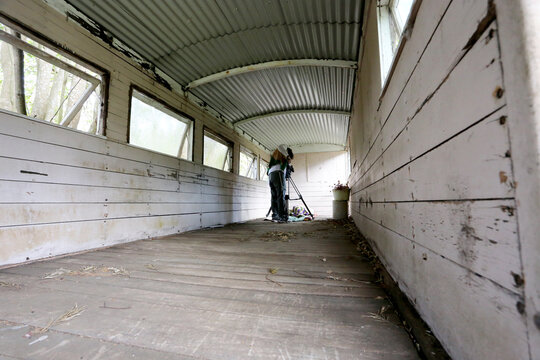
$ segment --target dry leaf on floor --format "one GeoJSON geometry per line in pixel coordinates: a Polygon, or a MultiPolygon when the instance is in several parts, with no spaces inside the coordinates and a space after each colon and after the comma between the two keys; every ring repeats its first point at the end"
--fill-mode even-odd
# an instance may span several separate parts
{"type": "Polygon", "coordinates": [[[151,264],[145,264],[145,267],[152,270],[158,270],[158,269],[155,265],[151,264]]]}
{"type": "Polygon", "coordinates": [[[269,268],[269,273],[274,274],[276,274],[277,273],[279,269],[277,268],[269,268]]]}

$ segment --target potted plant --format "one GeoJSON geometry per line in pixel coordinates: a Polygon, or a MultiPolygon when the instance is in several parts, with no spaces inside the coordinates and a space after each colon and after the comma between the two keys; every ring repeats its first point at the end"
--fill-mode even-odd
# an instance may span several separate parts
{"type": "Polygon", "coordinates": [[[341,200],[341,201],[345,200],[345,201],[349,199],[350,188],[349,187],[347,183],[343,185],[338,179],[338,182],[334,185],[332,189],[334,200],[341,200]]]}

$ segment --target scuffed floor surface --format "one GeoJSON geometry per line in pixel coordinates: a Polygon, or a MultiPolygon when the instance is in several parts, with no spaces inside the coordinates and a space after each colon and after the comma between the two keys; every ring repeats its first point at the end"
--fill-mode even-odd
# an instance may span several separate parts
{"type": "Polygon", "coordinates": [[[388,306],[384,291],[376,284],[370,266],[358,254],[345,228],[330,221],[282,224],[254,221],[249,223],[192,232],[155,240],[145,240],[78,255],[6,269],[0,271],[0,359],[308,359],[418,359],[417,354],[411,341],[388,306]]]}

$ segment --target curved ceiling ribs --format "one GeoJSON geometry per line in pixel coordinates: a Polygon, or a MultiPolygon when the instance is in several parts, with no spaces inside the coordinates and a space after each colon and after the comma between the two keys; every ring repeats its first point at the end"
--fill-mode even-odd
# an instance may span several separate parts
{"type": "Polygon", "coordinates": [[[272,148],[278,140],[298,144],[306,149],[314,144],[332,144],[342,146],[346,144],[361,35],[363,0],[301,0],[289,1],[275,0],[201,1],[179,0],[170,1],[154,0],[135,1],[121,0],[57,0],[66,1],[112,34],[118,41],[142,56],[189,92],[189,96],[204,107],[215,111],[240,133],[248,134],[267,148],[272,148]]]}
{"type": "Polygon", "coordinates": [[[354,61],[339,60],[307,59],[292,59],[288,60],[279,60],[259,63],[246,66],[237,67],[233,68],[206,76],[190,82],[186,87],[187,90],[212,82],[238,75],[250,72],[259,71],[283,67],[312,66],[319,67],[332,67],[353,69],[357,69],[357,63],[354,61]]]}
{"type": "Polygon", "coordinates": [[[274,148],[281,143],[286,143],[292,147],[295,152],[326,151],[344,150],[344,145],[343,138],[346,138],[350,114],[345,111],[305,110],[293,110],[291,111],[282,111],[268,114],[250,119],[251,121],[243,122],[235,126],[236,129],[243,131],[249,136],[258,138],[264,143],[267,148],[274,148]],[[318,144],[317,146],[308,146],[311,145],[318,144]]]}
{"type": "Polygon", "coordinates": [[[322,114],[337,115],[350,116],[351,113],[348,111],[332,110],[312,109],[302,109],[298,110],[288,110],[273,112],[268,113],[248,118],[233,122],[233,125],[236,127],[252,122],[262,120],[269,118],[283,115],[306,114],[322,114]]]}

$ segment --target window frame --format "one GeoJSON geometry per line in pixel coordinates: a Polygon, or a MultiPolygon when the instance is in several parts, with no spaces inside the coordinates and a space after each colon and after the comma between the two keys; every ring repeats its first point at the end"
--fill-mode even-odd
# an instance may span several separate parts
{"type": "Polygon", "coordinates": [[[230,173],[234,173],[234,142],[223,136],[214,131],[206,126],[203,126],[203,135],[202,140],[203,138],[202,151],[202,162],[203,166],[206,166],[218,170],[230,173]],[[211,135],[207,137],[209,137],[213,140],[221,143],[226,146],[230,148],[230,170],[225,170],[213,167],[209,165],[204,164],[204,139],[207,135],[211,135]]]}
{"type": "Polygon", "coordinates": [[[398,62],[408,37],[406,34],[408,28],[412,28],[422,1],[423,0],[413,0],[408,14],[400,30],[400,23],[394,9],[397,7],[396,0],[377,0],[377,23],[378,29],[379,51],[381,78],[381,93],[379,98],[379,102],[385,94],[398,62]],[[391,37],[388,33],[389,28],[392,26],[397,33],[397,43],[392,50],[391,37]],[[387,23],[391,20],[391,24],[387,23]]]}
{"type": "Polygon", "coordinates": [[[268,179],[268,174],[267,176],[265,169],[264,171],[262,166],[264,162],[265,165],[264,168],[268,169],[269,165],[269,162],[261,158],[259,160],[259,180],[264,181],[268,179]],[[261,173],[264,173],[266,177],[265,179],[262,178],[261,173]]]}
{"type": "Polygon", "coordinates": [[[240,155],[241,157],[242,153],[246,154],[249,156],[253,157],[253,159],[249,168],[247,175],[244,175],[240,173],[240,164],[239,167],[239,175],[245,177],[255,180],[257,180],[259,176],[258,172],[259,166],[259,161],[258,156],[257,154],[246,147],[242,145],[240,145],[240,155]],[[249,175],[253,170],[254,176],[254,177],[249,176],[249,175]]]}
{"type": "MultiPolygon", "coordinates": [[[[129,90],[128,114],[127,133],[126,144],[133,146],[149,151],[152,151],[167,156],[169,156],[188,161],[193,162],[194,160],[195,138],[195,118],[185,113],[170,105],[165,101],[159,98],[154,94],[137,85],[132,83],[129,90]],[[191,142],[192,146],[190,158],[186,159],[161,152],[130,143],[131,127],[131,116],[133,93],[134,90],[138,92],[159,104],[169,111],[177,115],[190,121],[191,123],[191,142]]],[[[146,104],[153,107],[156,109],[161,111],[160,109],[150,104],[146,104]]],[[[181,142],[179,151],[181,152],[182,144],[181,142]]],[[[179,121],[183,120],[177,119],[179,121]]]]}
{"type": "MultiPolygon", "coordinates": [[[[104,68],[66,48],[66,47],[56,41],[25,25],[9,18],[3,14],[0,14],[0,22],[13,30],[75,63],[98,75],[100,83],[101,89],[99,98],[100,102],[100,112],[97,126],[96,133],[88,132],[74,128],[67,127],[70,124],[64,125],[58,124],[45,120],[18,113],[15,114],[34,120],[43,122],[50,125],[72,130],[85,134],[104,138],[106,136],[110,78],[110,72],[104,68]]],[[[32,55],[54,66],[60,67],[34,54],[32,55]]],[[[58,60],[67,65],[72,66],[60,59],[58,60]]],[[[27,50],[21,49],[24,52],[29,53],[27,50]]],[[[82,110],[81,107],[75,114],[82,110]]],[[[3,111],[12,112],[8,110],[2,109],[3,111]]],[[[19,48],[11,43],[10,45],[19,48]]],[[[27,44],[32,47],[36,47],[30,44],[27,44]]],[[[88,98],[82,103],[84,104],[88,98]]],[[[44,51],[38,48],[35,48],[39,50],[44,51]]],[[[76,106],[75,104],[72,109],[76,106]]]]}

